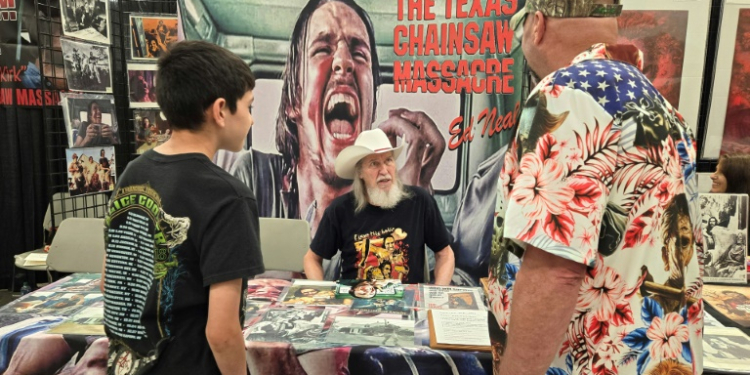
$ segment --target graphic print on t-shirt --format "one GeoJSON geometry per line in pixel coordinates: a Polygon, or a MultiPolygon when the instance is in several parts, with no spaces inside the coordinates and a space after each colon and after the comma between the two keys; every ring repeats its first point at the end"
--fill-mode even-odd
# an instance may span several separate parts
{"type": "Polygon", "coordinates": [[[120,345],[120,340],[110,341],[110,362],[115,364],[117,373],[133,373],[140,367],[154,360],[155,356],[143,357],[131,351],[128,347],[138,347],[147,351],[137,350],[143,353],[152,352],[152,344],[170,336],[171,311],[174,300],[174,287],[181,270],[176,254],[187,237],[191,219],[173,217],[163,211],[160,196],[149,185],[136,185],[119,189],[111,201],[106,222],[107,248],[105,287],[105,305],[104,318],[110,334],[131,344],[120,345]],[[154,326],[145,327],[141,319],[146,309],[154,309],[157,320],[154,326]],[[159,294],[149,298],[151,290],[159,294]],[[156,289],[152,289],[153,283],[157,283],[156,289]]]}
{"type": "Polygon", "coordinates": [[[363,234],[355,234],[354,243],[357,254],[357,279],[396,279],[405,280],[409,272],[408,262],[409,258],[409,246],[404,239],[409,235],[400,228],[388,228],[380,230],[374,231],[363,234]]]}

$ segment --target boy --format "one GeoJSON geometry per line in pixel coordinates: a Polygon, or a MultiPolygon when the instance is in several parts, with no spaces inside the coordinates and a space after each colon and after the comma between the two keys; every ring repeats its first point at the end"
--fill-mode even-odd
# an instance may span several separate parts
{"type": "Polygon", "coordinates": [[[159,60],[156,91],[158,102],[173,132],[169,141],[147,152],[129,164],[120,179],[109,204],[105,235],[107,253],[103,277],[105,326],[109,342],[108,374],[247,374],[242,330],[247,279],[264,271],[259,244],[257,205],[252,190],[211,162],[211,157],[220,149],[239,151],[254,121],[250,112],[255,80],[248,66],[237,56],[218,46],[204,42],[181,42],[159,60]]]}

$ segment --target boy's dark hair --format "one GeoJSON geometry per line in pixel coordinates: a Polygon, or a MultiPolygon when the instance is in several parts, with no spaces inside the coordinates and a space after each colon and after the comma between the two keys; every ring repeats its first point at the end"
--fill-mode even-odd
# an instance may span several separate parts
{"type": "Polygon", "coordinates": [[[159,59],[156,80],[156,94],[158,103],[170,126],[174,129],[199,130],[205,120],[204,112],[219,98],[224,98],[230,111],[234,113],[237,108],[237,101],[255,87],[255,78],[247,64],[235,54],[219,46],[203,41],[184,41],[177,44],[168,52],[159,59]]]}

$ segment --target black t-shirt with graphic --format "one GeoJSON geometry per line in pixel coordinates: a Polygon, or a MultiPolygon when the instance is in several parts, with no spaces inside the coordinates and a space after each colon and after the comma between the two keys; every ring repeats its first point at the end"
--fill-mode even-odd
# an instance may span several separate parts
{"type": "Polygon", "coordinates": [[[120,179],[109,203],[105,232],[106,248],[104,307],[105,328],[109,339],[108,373],[113,374],[220,374],[206,337],[209,290],[210,284],[242,278],[242,297],[236,307],[238,323],[243,324],[247,279],[264,271],[259,244],[259,225],[256,201],[250,189],[214,164],[203,154],[163,155],[151,150],[129,164],[120,179]]]}
{"type": "Polygon", "coordinates": [[[314,239],[311,244],[311,251],[328,260],[338,251],[342,252],[341,279],[370,278],[378,279],[389,278],[401,279],[405,283],[418,283],[424,281],[424,245],[435,251],[441,251],[451,243],[451,236],[446,228],[434,198],[425,190],[418,187],[405,186],[411,197],[403,200],[394,209],[383,209],[376,206],[368,205],[360,212],[355,214],[355,199],[352,192],[336,198],[327,208],[319,225],[314,239]]]}

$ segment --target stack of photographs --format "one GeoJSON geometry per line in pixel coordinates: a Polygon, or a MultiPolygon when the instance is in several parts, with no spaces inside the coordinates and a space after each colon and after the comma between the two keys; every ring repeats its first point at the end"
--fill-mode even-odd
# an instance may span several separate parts
{"type": "Polygon", "coordinates": [[[705,327],[703,335],[703,364],[704,370],[729,374],[750,374],[750,338],[737,328],[717,327],[705,327]]]}

